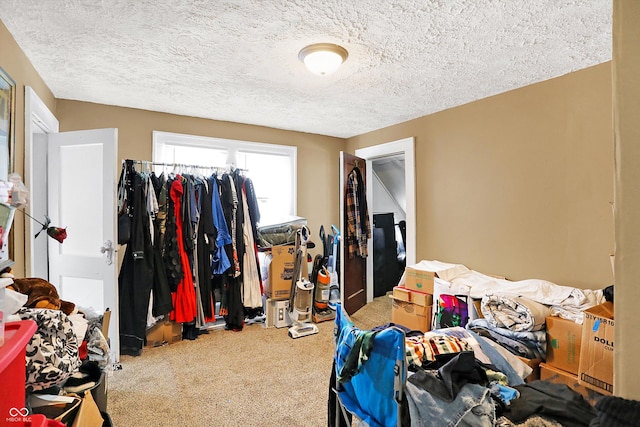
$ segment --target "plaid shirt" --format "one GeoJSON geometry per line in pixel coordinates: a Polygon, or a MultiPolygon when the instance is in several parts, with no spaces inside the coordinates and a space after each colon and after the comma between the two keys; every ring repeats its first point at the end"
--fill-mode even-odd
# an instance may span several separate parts
{"type": "MultiPolygon", "coordinates": [[[[347,237],[347,249],[349,258],[353,258],[355,254],[366,259],[368,255],[367,241],[371,237],[371,233],[368,212],[362,219],[360,213],[360,201],[358,197],[358,190],[364,192],[364,188],[360,189],[357,175],[355,167],[347,177],[347,186],[345,200],[346,209],[347,237]]],[[[366,208],[366,199],[364,202],[366,208]]]]}

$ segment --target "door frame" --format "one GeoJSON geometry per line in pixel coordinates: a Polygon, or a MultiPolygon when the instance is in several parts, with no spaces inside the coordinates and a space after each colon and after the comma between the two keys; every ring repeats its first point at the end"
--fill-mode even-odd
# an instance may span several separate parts
{"type": "MultiPolygon", "coordinates": [[[[416,236],[416,211],[415,188],[415,155],[414,136],[402,139],[369,147],[360,148],[355,150],[355,155],[366,160],[366,182],[373,183],[373,172],[372,161],[390,156],[403,155],[405,162],[406,211],[406,242],[405,246],[406,256],[406,265],[411,265],[416,263],[416,249],[417,245],[416,236]]],[[[373,284],[373,257],[367,257],[367,302],[372,302],[374,293],[373,284]]],[[[373,206],[373,185],[367,185],[366,189],[368,205],[373,206]]],[[[369,253],[373,253],[373,239],[369,239],[369,253]]],[[[373,224],[373,212],[370,208],[369,212],[370,220],[370,224],[373,224]]]]}
{"type": "MultiPolygon", "coordinates": [[[[39,186],[33,184],[38,180],[38,185],[46,189],[46,173],[34,174],[34,158],[36,154],[33,149],[34,141],[34,135],[38,129],[47,134],[59,132],[59,121],[36,93],[34,89],[29,86],[25,86],[25,109],[24,132],[25,139],[24,156],[24,183],[28,190],[30,195],[34,194],[33,189],[39,186]]],[[[25,230],[24,249],[25,277],[34,277],[34,266],[39,262],[47,262],[47,256],[42,260],[42,254],[36,254],[34,233],[32,220],[25,218],[24,228],[25,230]]],[[[29,215],[36,218],[40,215],[36,212],[36,202],[32,196],[31,201],[26,208],[29,215]]],[[[39,200],[38,203],[44,204],[46,212],[46,200],[39,200]]],[[[48,280],[48,276],[43,278],[48,280]]]]}

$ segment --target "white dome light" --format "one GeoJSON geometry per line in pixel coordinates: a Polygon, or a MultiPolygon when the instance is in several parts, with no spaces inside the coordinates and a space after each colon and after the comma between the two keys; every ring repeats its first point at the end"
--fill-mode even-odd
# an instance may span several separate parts
{"type": "Polygon", "coordinates": [[[348,57],[348,52],[340,46],[334,44],[324,43],[320,43],[307,46],[299,52],[299,58],[312,73],[319,75],[328,75],[336,71],[340,66],[348,57]]]}

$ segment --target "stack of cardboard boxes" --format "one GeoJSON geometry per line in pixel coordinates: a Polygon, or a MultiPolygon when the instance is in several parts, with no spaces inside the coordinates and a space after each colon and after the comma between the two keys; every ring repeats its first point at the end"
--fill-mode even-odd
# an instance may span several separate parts
{"type": "Polygon", "coordinates": [[[608,302],[585,310],[584,324],[580,325],[570,320],[562,319],[558,317],[550,317],[546,318],[547,336],[547,350],[546,361],[540,365],[540,379],[565,384],[579,393],[592,403],[603,395],[611,395],[613,391],[613,341],[614,327],[613,304],[608,302]]]}
{"type": "MultiPolygon", "coordinates": [[[[287,314],[289,303],[290,292],[294,273],[294,267],[296,251],[295,245],[283,245],[279,246],[273,246],[270,250],[271,253],[265,256],[270,258],[267,263],[268,267],[263,272],[266,299],[266,327],[288,327],[291,323],[287,314]]],[[[306,262],[303,262],[302,269],[302,273],[308,277],[308,266],[306,262]]]]}
{"type": "Polygon", "coordinates": [[[410,267],[406,267],[405,272],[405,281],[404,286],[398,286],[394,287],[392,296],[392,322],[409,328],[413,330],[419,330],[425,332],[431,329],[434,282],[435,273],[410,267]]]}

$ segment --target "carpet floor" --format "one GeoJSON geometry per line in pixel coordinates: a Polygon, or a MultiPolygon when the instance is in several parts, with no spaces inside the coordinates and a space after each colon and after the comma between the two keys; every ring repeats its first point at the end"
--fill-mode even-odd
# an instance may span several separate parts
{"type": "MultiPolygon", "coordinates": [[[[115,427],[209,426],[225,427],[236,426],[301,426],[318,427],[327,425],[327,407],[329,380],[334,350],[333,335],[334,321],[318,323],[319,333],[294,340],[288,337],[286,329],[267,328],[258,324],[246,326],[241,332],[214,330],[192,341],[184,340],[167,346],[147,349],[139,357],[121,356],[121,369],[110,373],[108,379],[107,410],[115,427]]],[[[389,322],[391,315],[390,298],[382,295],[351,316],[352,321],[363,330],[389,322]]]]}

